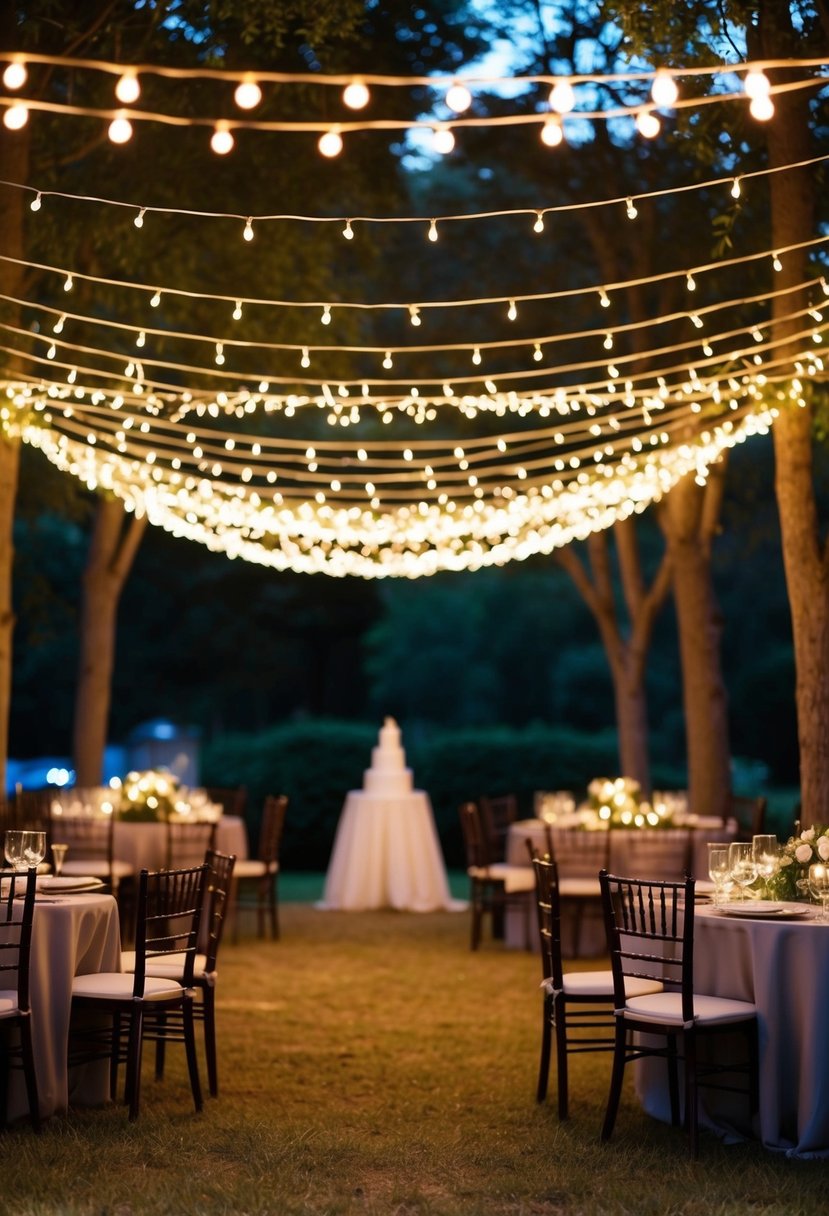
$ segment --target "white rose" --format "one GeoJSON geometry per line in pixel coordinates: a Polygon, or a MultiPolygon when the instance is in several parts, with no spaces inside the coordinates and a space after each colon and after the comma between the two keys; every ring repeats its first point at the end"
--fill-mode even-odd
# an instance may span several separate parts
{"type": "Polygon", "coordinates": [[[805,830],[801,833],[801,840],[806,841],[810,841],[814,838],[815,834],[815,827],[810,828],[805,830]]]}
{"type": "Polygon", "coordinates": [[[795,858],[799,863],[804,865],[811,861],[813,854],[811,844],[807,843],[799,844],[795,851],[795,858]]]}
{"type": "Polygon", "coordinates": [[[785,854],[781,855],[781,866],[785,867],[793,864],[793,861],[791,857],[785,854]]]}
{"type": "Polygon", "coordinates": [[[824,835],[818,840],[817,850],[821,860],[825,861],[829,860],[829,837],[824,835]]]}

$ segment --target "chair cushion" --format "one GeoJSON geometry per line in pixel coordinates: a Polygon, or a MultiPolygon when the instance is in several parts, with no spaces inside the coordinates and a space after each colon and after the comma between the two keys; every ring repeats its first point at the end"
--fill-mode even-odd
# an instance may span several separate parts
{"type": "MultiPolygon", "coordinates": [[[[146,965],[146,974],[158,977],[180,980],[182,975],[186,956],[182,953],[174,953],[162,958],[148,959],[146,965]]],[[[135,968],[135,951],[122,951],[121,958],[121,965],[124,972],[134,973],[135,968]]],[[[204,973],[207,963],[206,954],[196,954],[194,968],[194,978],[198,980],[204,973]]]]}
{"type": "Polygon", "coordinates": [[[275,874],[279,868],[278,862],[266,863],[256,859],[242,859],[235,862],[233,873],[233,879],[263,877],[268,873],[275,874]]]}
{"type": "Polygon", "coordinates": [[[596,878],[561,878],[558,883],[560,898],[594,898],[598,900],[601,894],[600,884],[596,878]]]}
{"type": "MultiPolygon", "coordinates": [[[[129,1001],[132,997],[134,976],[128,973],[99,973],[76,976],[72,985],[72,997],[80,997],[129,1001]]],[[[182,986],[168,978],[162,978],[148,976],[145,980],[144,1000],[150,1000],[176,996],[183,991],[182,986]]]]}
{"type": "MultiPolygon", "coordinates": [[[[105,859],[85,859],[65,860],[62,869],[62,873],[67,876],[90,876],[108,880],[110,876],[110,868],[105,859]]],[[[134,874],[134,869],[128,863],[114,860],[112,864],[112,876],[117,881],[134,874]]]]}
{"type": "Polygon", "coordinates": [[[0,1018],[16,1016],[19,1012],[17,991],[11,990],[0,990],[0,1018]]]}
{"type": "MultiPolygon", "coordinates": [[[[627,1019],[638,1021],[655,1021],[682,1024],[681,995],[675,992],[659,992],[649,995],[628,997],[624,1012],[627,1019]]],[[[748,1002],[699,994],[694,994],[694,1021],[699,1025],[711,1025],[748,1020],[756,1015],[756,1007],[748,1002]]]]}
{"type": "MultiPolygon", "coordinates": [[[[612,1002],[614,993],[612,973],[610,970],[601,971],[567,972],[563,978],[565,995],[573,998],[593,996],[605,996],[612,1002]]],[[[661,991],[662,986],[659,982],[629,978],[626,983],[627,997],[640,996],[661,991]]],[[[552,981],[548,979],[541,982],[548,992],[552,992],[552,981]]]]}
{"type": "Polygon", "coordinates": [[[535,873],[532,867],[499,862],[487,866],[487,875],[491,880],[503,882],[505,891],[509,893],[515,893],[535,890],[535,873]]]}

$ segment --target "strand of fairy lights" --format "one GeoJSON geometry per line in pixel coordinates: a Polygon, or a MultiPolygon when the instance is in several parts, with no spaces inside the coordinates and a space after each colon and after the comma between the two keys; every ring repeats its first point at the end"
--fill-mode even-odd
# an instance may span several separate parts
{"type": "MultiPolygon", "coordinates": [[[[131,211],[137,226],[143,227],[145,216],[178,217],[227,220],[242,224],[258,225],[273,222],[295,222],[307,224],[340,226],[345,237],[348,226],[353,239],[359,225],[417,225],[429,231],[432,224],[444,226],[454,223],[517,217],[531,218],[535,222],[560,215],[599,208],[620,208],[681,194],[727,187],[733,191],[755,180],[824,163],[829,156],[818,156],[799,161],[742,172],[699,182],[584,202],[461,213],[441,213],[425,216],[372,216],[360,214],[329,216],[317,216],[287,213],[265,213],[229,212],[158,206],[47,189],[0,179],[1,186],[31,194],[30,208],[38,212],[48,199],[82,202],[131,211]]],[[[233,301],[234,297],[209,296],[213,298],[233,301]]],[[[249,303],[267,303],[271,301],[250,299],[249,303]]]]}
{"type": "MultiPolygon", "coordinates": [[[[420,300],[371,302],[355,300],[289,300],[233,294],[227,295],[194,291],[153,283],[129,281],[90,274],[72,267],[61,266],[0,254],[0,261],[53,275],[63,280],[64,290],[70,293],[76,281],[140,292],[150,296],[150,306],[157,309],[166,297],[217,302],[234,306],[234,321],[242,318],[236,315],[248,306],[316,310],[398,311],[411,317],[414,309],[418,315],[430,310],[461,309],[483,306],[514,305],[516,318],[518,304],[551,301],[598,295],[602,307],[610,308],[613,294],[635,287],[653,285],[684,277],[689,291],[696,290],[697,280],[712,272],[747,265],[755,261],[770,260],[775,270],[782,268],[782,260],[790,253],[806,249],[818,249],[829,242],[829,235],[823,234],[798,243],[765,249],[736,257],[691,265],[646,276],[538,293],[517,292],[502,295],[444,300],[420,300]]],[[[516,319],[509,308],[508,319],[516,319]]]]}
{"type": "MultiPolygon", "coordinates": [[[[222,380],[238,379],[238,374],[220,367],[213,369],[158,359],[142,352],[140,356],[71,343],[56,334],[32,334],[27,330],[0,322],[0,330],[48,345],[45,359],[55,364],[58,349],[72,353],[91,354],[103,360],[117,361],[129,360],[121,374],[129,376],[138,376],[143,388],[158,387],[145,373],[147,367],[172,370],[191,377],[200,375],[222,380]]],[[[699,338],[641,352],[617,354],[609,365],[602,359],[559,365],[554,369],[533,368],[496,373],[498,382],[510,384],[539,376],[552,369],[558,375],[602,369],[605,381],[623,379],[622,370],[628,364],[636,364],[645,357],[665,356],[698,347],[699,338]]],[[[758,354],[769,346],[762,331],[768,321],[746,323],[733,330],[705,337],[701,356],[685,365],[685,370],[708,365],[723,357],[715,354],[713,344],[739,337],[755,343],[730,353],[732,359],[749,353],[758,354]]],[[[813,303],[794,311],[784,319],[792,320],[809,316],[814,322],[813,326],[802,334],[811,336],[816,343],[821,341],[823,315],[813,303]]],[[[440,379],[418,381],[417,389],[410,382],[388,378],[382,382],[385,389],[392,385],[408,385],[408,396],[418,396],[425,385],[442,383],[440,379]]],[[[304,382],[294,377],[278,377],[252,372],[246,376],[263,384],[287,383],[293,385],[304,382]]],[[[457,386],[482,382],[482,372],[469,375],[453,375],[450,380],[457,386]]],[[[346,391],[359,385],[362,390],[372,382],[346,379],[341,380],[338,387],[340,396],[347,395],[346,391]]],[[[37,358],[25,350],[17,350],[20,356],[36,362],[37,358]]],[[[87,374],[113,375],[100,369],[87,369],[87,374]]],[[[646,373],[651,379],[657,374],[665,374],[664,368],[646,373]]],[[[323,394],[334,404],[333,392],[324,389],[323,394]]],[[[799,287],[779,291],[781,296],[800,289],[799,287]]],[[[75,366],[62,363],[72,369],[77,377],[78,371],[75,366]]],[[[702,321],[697,313],[695,327],[702,321]]],[[[364,399],[371,395],[363,392],[364,399]]]]}
{"type": "MultiPolygon", "coordinates": [[[[579,341],[601,340],[606,351],[612,350],[616,339],[640,330],[688,320],[698,329],[704,328],[704,320],[724,310],[753,305],[796,292],[809,291],[821,283],[818,277],[776,291],[715,301],[710,304],[663,313],[643,320],[528,337],[432,344],[381,345],[322,344],[311,341],[291,342],[269,342],[239,338],[226,333],[210,334],[162,328],[119,321],[112,318],[79,313],[15,296],[0,294],[0,300],[56,319],[51,333],[63,333],[67,323],[72,322],[129,336],[136,347],[143,349],[150,338],[199,343],[213,348],[214,362],[221,364],[215,355],[219,347],[225,362],[229,351],[243,351],[293,353],[302,356],[302,367],[310,366],[310,355],[353,354],[385,356],[384,363],[392,356],[414,356],[463,352],[473,357],[478,353],[507,350],[519,352],[579,341]]],[[[750,330],[754,325],[747,324],[740,329],[730,331],[719,339],[750,330]]],[[[656,351],[642,351],[642,357],[652,357],[656,351]]],[[[301,375],[297,383],[307,383],[301,375]]],[[[51,340],[45,333],[42,340],[51,340]]]]}

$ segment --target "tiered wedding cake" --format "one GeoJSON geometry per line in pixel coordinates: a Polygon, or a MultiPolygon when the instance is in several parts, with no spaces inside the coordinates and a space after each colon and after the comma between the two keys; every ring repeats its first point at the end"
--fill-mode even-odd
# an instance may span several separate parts
{"type": "Polygon", "coordinates": [[[401,736],[399,727],[393,718],[387,716],[379,733],[379,743],[372,750],[372,767],[364,772],[363,788],[365,793],[385,797],[399,797],[412,793],[412,770],[405,767],[405,753],[400,741],[401,736]]]}

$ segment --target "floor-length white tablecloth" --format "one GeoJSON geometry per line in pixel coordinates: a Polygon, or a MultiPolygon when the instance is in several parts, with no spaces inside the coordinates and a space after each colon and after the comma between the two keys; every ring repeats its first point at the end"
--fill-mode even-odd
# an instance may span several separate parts
{"type": "MultiPolygon", "coordinates": [[[[116,859],[128,863],[137,874],[141,869],[158,870],[166,865],[166,847],[167,837],[165,824],[152,822],[133,822],[116,820],[113,830],[113,851],[116,859]]],[[[215,847],[220,852],[242,858],[248,856],[248,846],[245,822],[241,817],[221,815],[217,822],[215,847]]]]}
{"type": "Polygon", "coordinates": [[[339,821],[326,879],[323,900],[318,907],[355,911],[383,908],[420,912],[452,908],[456,906],[450,895],[447,876],[428,796],[424,791],[414,791],[407,795],[391,798],[351,790],[347,796],[339,821]]]}
{"type": "MultiPolygon", "coordinates": [[[[105,1102],[109,1095],[107,1061],[83,1066],[68,1074],[67,1054],[72,982],[75,975],[120,970],[121,947],[118,911],[115,899],[109,895],[79,893],[58,898],[38,895],[35,905],[31,948],[30,981],[31,1023],[41,1117],[65,1110],[70,1102],[91,1105],[105,1102]]],[[[27,1113],[28,1109],[22,1072],[12,1071],[7,1114],[10,1119],[27,1113]]]]}
{"type": "MultiPolygon", "coordinates": [[[[700,1121],[728,1139],[755,1133],[766,1147],[794,1157],[829,1157],[829,925],[817,921],[814,909],[807,920],[739,919],[703,905],[695,912],[695,986],[699,992],[755,1002],[758,1012],[759,1042],[759,1116],[754,1130],[748,1127],[747,1100],[741,1095],[720,1094],[712,1090],[700,1090],[700,1121]]],[[[670,1119],[664,1063],[650,1060],[637,1065],[637,1091],[647,1112],[663,1119],[670,1119]]]]}

